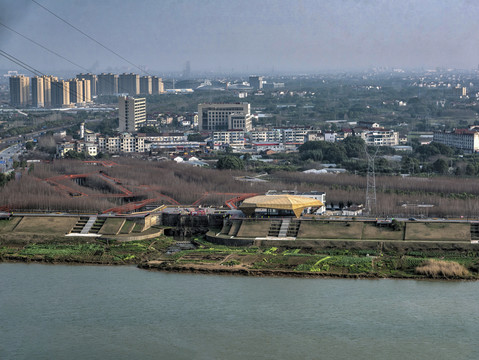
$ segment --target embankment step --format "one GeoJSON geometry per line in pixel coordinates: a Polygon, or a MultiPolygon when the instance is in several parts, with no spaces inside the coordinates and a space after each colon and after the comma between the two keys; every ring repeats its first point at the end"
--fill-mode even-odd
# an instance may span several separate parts
{"type": "Polygon", "coordinates": [[[97,219],[97,216],[91,216],[87,222],[84,227],[81,231],[81,234],[88,234],[91,229],[95,223],[97,219]]]}
{"type": "Polygon", "coordinates": [[[278,235],[278,237],[286,237],[287,235],[287,234],[291,220],[292,219],[284,219],[282,221],[278,235]]]}
{"type": "Polygon", "coordinates": [[[268,233],[268,237],[278,237],[282,222],[282,220],[272,220],[270,226],[268,233]]]}

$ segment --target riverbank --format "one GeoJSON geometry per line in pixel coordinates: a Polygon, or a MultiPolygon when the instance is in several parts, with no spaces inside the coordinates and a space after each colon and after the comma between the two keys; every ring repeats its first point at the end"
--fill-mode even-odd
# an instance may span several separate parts
{"type": "Polygon", "coordinates": [[[8,239],[2,239],[0,243],[0,261],[5,262],[40,262],[56,264],[85,264],[108,265],[136,265],[141,262],[155,259],[162,254],[170,246],[175,243],[173,239],[165,236],[161,236],[154,239],[125,242],[118,240],[114,240],[98,238],[58,237],[53,236],[49,237],[43,237],[22,239],[15,237],[8,239]]]}
{"type": "Polygon", "coordinates": [[[91,239],[56,237],[38,240],[30,239],[22,241],[17,238],[9,241],[3,240],[0,246],[0,262],[39,262],[55,264],[136,265],[142,269],[175,272],[253,276],[292,277],[374,278],[425,279],[429,278],[458,280],[479,280],[479,254],[473,251],[440,251],[436,249],[429,251],[397,251],[382,247],[375,249],[356,249],[272,247],[251,246],[235,247],[213,244],[199,237],[195,238],[185,247],[179,246],[173,238],[162,236],[154,239],[125,242],[95,238],[91,239]]]}
{"type": "Polygon", "coordinates": [[[479,279],[479,267],[478,254],[474,252],[450,251],[421,251],[411,251],[400,253],[393,251],[352,249],[347,250],[342,249],[260,247],[229,247],[210,243],[197,238],[198,249],[194,250],[181,251],[169,256],[163,256],[155,260],[140,262],[139,267],[144,269],[161,271],[252,276],[299,277],[367,278],[424,279],[430,278],[443,279],[461,279],[474,280],[479,279]]]}

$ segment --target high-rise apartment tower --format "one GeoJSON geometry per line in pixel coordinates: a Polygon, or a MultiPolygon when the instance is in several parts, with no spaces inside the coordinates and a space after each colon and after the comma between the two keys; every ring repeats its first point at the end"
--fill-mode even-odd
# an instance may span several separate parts
{"type": "Polygon", "coordinates": [[[10,76],[9,82],[10,88],[10,101],[12,106],[23,107],[29,105],[30,101],[30,87],[29,89],[30,82],[30,78],[23,75],[16,76],[10,76]]]}
{"type": "Polygon", "coordinates": [[[98,79],[97,75],[89,73],[85,74],[81,73],[76,76],[77,79],[82,79],[89,80],[90,82],[90,98],[97,95],[97,85],[98,79]]]}
{"type": "Polygon", "coordinates": [[[119,131],[121,132],[136,133],[140,127],[146,123],[146,102],[145,98],[135,98],[127,96],[119,96],[119,131]]]}
{"type": "Polygon", "coordinates": [[[129,73],[124,73],[119,75],[118,88],[119,86],[119,93],[126,93],[130,96],[134,96],[140,93],[140,76],[137,74],[129,73]]]}
{"type": "Polygon", "coordinates": [[[32,103],[32,107],[43,107],[45,106],[44,97],[44,77],[35,76],[31,78],[32,103]]]}
{"type": "Polygon", "coordinates": [[[70,91],[69,82],[61,80],[59,81],[51,81],[51,106],[59,108],[66,107],[70,107],[70,91]]]}
{"type": "Polygon", "coordinates": [[[118,84],[119,78],[117,74],[107,73],[103,73],[98,75],[97,90],[97,94],[100,95],[111,95],[119,93],[118,84]]]}

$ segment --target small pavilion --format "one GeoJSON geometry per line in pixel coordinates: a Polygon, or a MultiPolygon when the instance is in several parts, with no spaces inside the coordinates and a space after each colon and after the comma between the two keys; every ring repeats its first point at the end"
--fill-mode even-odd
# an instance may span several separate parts
{"type": "Polygon", "coordinates": [[[268,195],[256,196],[245,199],[238,209],[242,210],[247,216],[253,216],[257,208],[258,209],[266,209],[268,212],[273,211],[280,214],[283,212],[293,212],[296,217],[299,218],[304,209],[311,207],[319,207],[324,206],[322,202],[313,198],[302,196],[290,195],[284,194],[286,195],[268,195]]]}

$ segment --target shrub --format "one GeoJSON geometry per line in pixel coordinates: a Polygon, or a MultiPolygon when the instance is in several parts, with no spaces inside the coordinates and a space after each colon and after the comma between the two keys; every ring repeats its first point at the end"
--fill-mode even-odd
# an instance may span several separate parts
{"type": "Polygon", "coordinates": [[[392,229],[395,231],[399,231],[403,230],[404,226],[404,222],[397,221],[396,219],[393,219],[391,225],[392,229]]]}
{"type": "Polygon", "coordinates": [[[240,261],[236,260],[232,259],[234,260],[230,260],[222,263],[222,265],[227,266],[233,266],[240,265],[241,263],[240,261]]]}
{"type": "Polygon", "coordinates": [[[468,270],[462,265],[456,262],[441,261],[432,259],[430,259],[415,269],[418,274],[424,275],[428,277],[435,278],[460,278],[467,277],[469,274],[468,270]]]}

